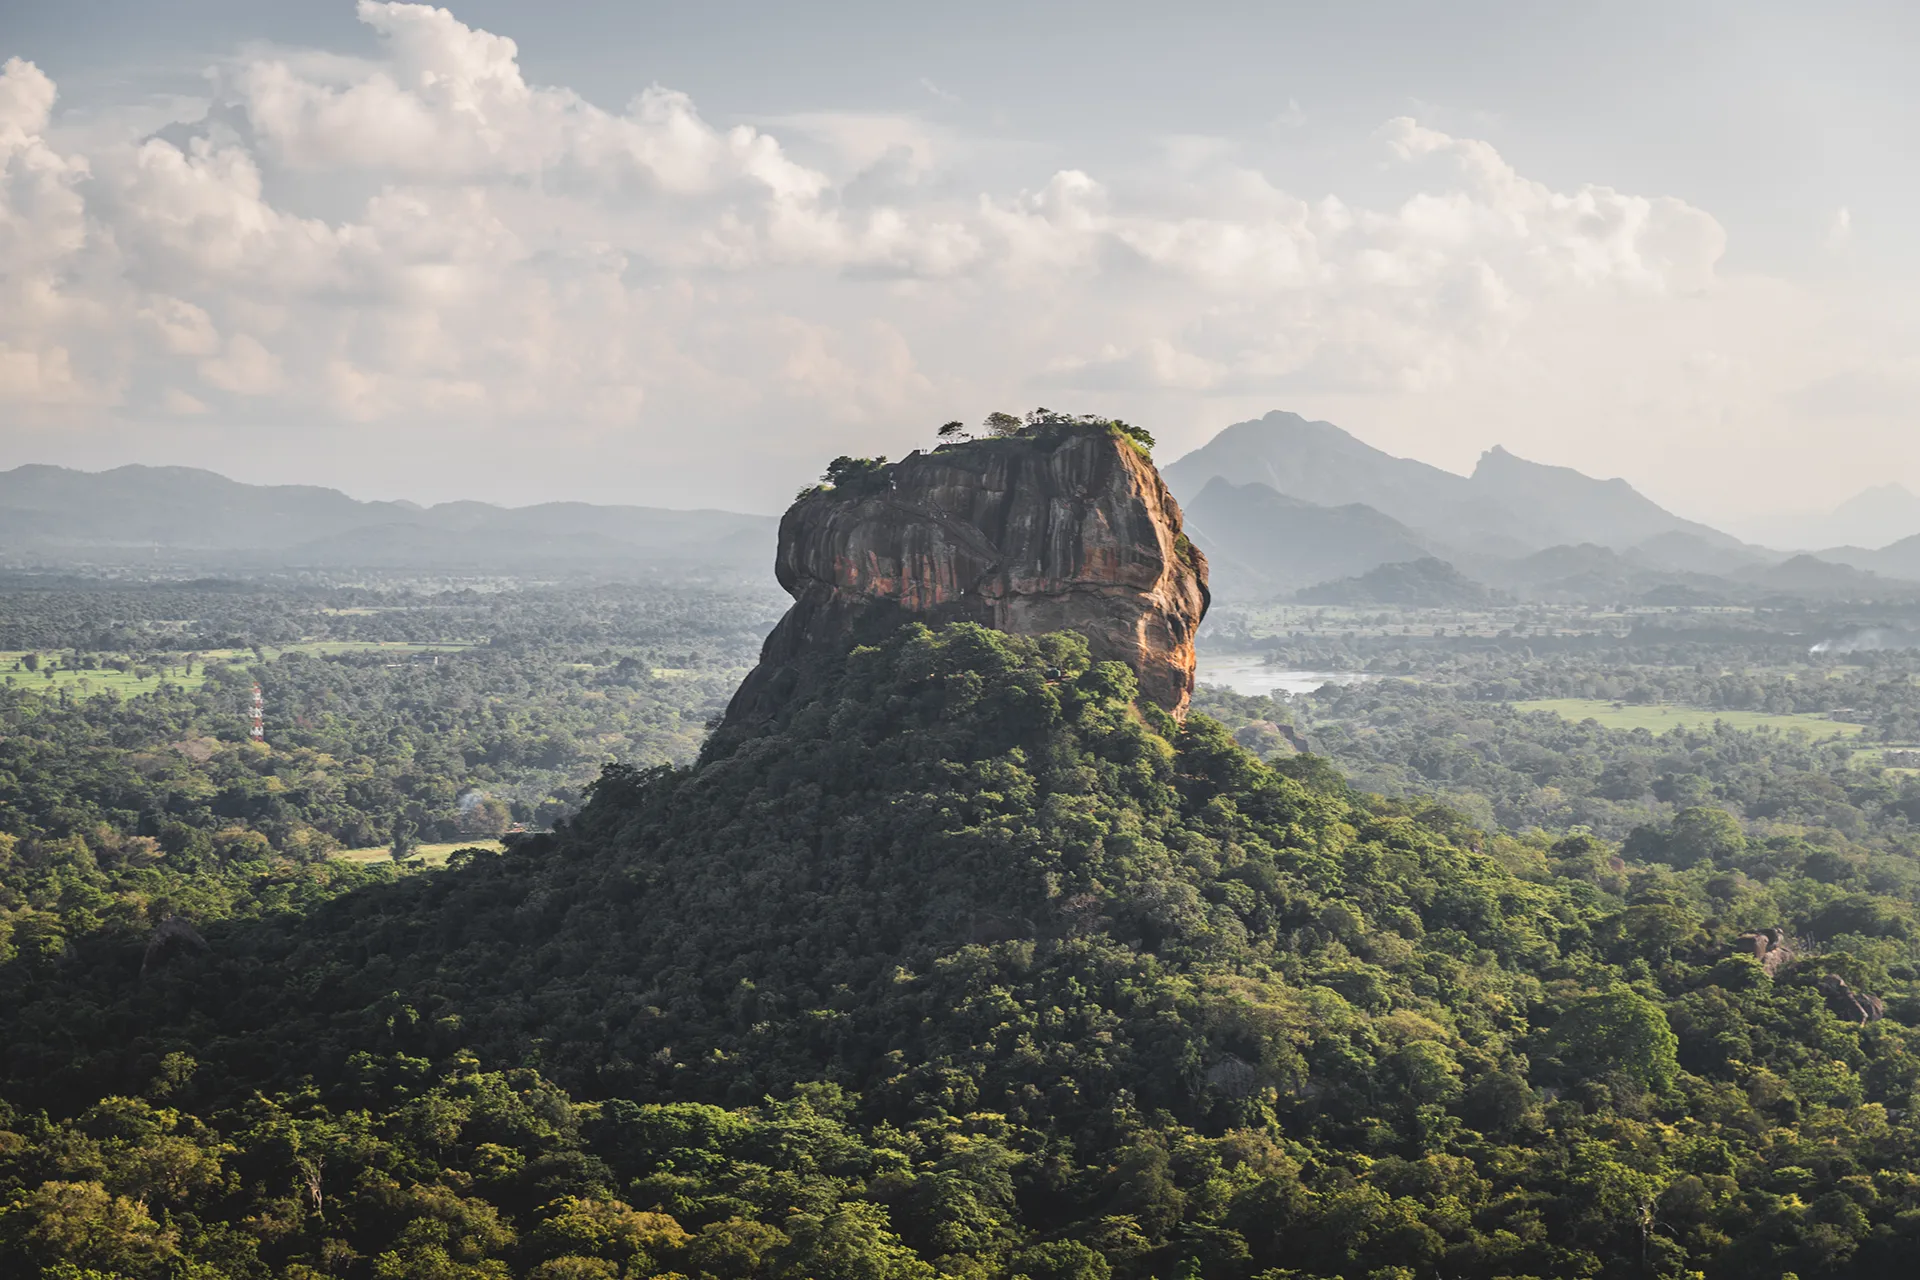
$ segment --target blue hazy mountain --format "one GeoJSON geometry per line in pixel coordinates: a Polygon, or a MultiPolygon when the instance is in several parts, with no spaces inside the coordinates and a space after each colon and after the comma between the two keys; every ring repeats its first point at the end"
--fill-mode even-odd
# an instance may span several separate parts
{"type": "Polygon", "coordinates": [[[1428,540],[1477,554],[1518,557],[1555,545],[1588,543],[1625,550],[1664,536],[1684,533],[1710,547],[1736,551],[1739,540],[1665,510],[1621,479],[1593,479],[1573,469],[1530,462],[1496,446],[1483,455],[1471,477],[1375,449],[1333,424],[1277,410],[1261,418],[1228,426],[1207,443],[1164,468],[1168,483],[1183,503],[1197,496],[1216,476],[1237,483],[1258,482],[1288,496],[1325,507],[1360,503],[1393,518],[1428,540]]]}
{"type": "Polygon", "coordinates": [[[425,507],[410,502],[360,501],[327,487],[249,485],[196,468],[127,466],[98,473],[35,464],[0,473],[0,555],[10,564],[151,562],[154,558],[239,567],[407,568],[494,572],[644,570],[765,574],[771,563],[777,524],[773,517],[732,512],[559,502],[511,508],[464,500],[425,507]]]}
{"type": "Polygon", "coordinates": [[[1264,482],[1236,484],[1214,476],[1184,508],[1186,531],[1210,557],[1212,589],[1223,598],[1269,596],[1315,583],[1358,575],[1381,564],[1421,559],[1434,553],[1431,543],[1399,521],[1366,504],[1321,505],[1283,494],[1264,482]]]}

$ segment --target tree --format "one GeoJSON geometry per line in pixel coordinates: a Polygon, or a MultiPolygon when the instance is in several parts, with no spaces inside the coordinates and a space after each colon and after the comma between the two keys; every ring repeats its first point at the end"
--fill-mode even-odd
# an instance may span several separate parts
{"type": "Polygon", "coordinates": [[[960,440],[968,438],[968,434],[964,425],[961,421],[955,420],[943,424],[937,431],[938,438],[942,440],[960,440]]]}
{"type": "Polygon", "coordinates": [[[1554,1023],[1549,1040],[1565,1068],[1577,1078],[1591,1078],[1617,1073],[1650,1089],[1665,1089],[1678,1070],[1677,1057],[1678,1040],[1663,1011],[1631,988],[1621,986],[1580,998],[1554,1023]]]}
{"type": "Polygon", "coordinates": [[[887,458],[883,455],[873,458],[864,458],[842,455],[833,459],[821,476],[821,482],[828,490],[845,490],[857,494],[864,491],[874,482],[884,483],[887,458]]]}
{"type": "Polygon", "coordinates": [[[1684,809],[1675,816],[1667,837],[1664,860],[1683,869],[1700,863],[1723,864],[1746,850],[1746,839],[1737,820],[1724,810],[1712,807],[1697,806],[1684,809]]]}
{"type": "Polygon", "coordinates": [[[0,1242],[43,1263],[70,1262],[130,1275],[158,1274],[177,1253],[177,1234],[156,1222],[143,1203],[110,1193],[100,1183],[49,1181],[21,1195],[0,1211],[0,1242]]]}
{"type": "Polygon", "coordinates": [[[512,822],[511,810],[506,803],[493,796],[476,796],[462,807],[457,824],[463,836],[496,838],[505,833],[512,822]]]}
{"type": "Polygon", "coordinates": [[[933,1280],[936,1270],[916,1257],[893,1232],[885,1207],[862,1201],[848,1201],[823,1214],[796,1213],[788,1220],[792,1243],[790,1254],[796,1273],[824,1280],[933,1280]]]}
{"type": "Polygon", "coordinates": [[[1025,426],[1021,419],[1014,415],[1002,412],[994,412],[989,414],[982,424],[983,429],[988,436],[1001,437],[1015,434],[1025,426]]]}
{"type": "Polygon", "coordinates": [[[1109,425],[1134,441],[1143,449],[1150,452],[1156,444],[1156,438],[1145,428],[1136,426],[1115,418],[1109,425]]]}

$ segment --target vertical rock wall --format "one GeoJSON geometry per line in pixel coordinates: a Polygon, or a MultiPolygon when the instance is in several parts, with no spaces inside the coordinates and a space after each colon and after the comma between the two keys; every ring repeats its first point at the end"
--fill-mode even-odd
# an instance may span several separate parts
{"type": "Polygon", "coordinates": [[[727,719],[735,724],[766,714],[782,695],[782,674],[810,648],[844,645],[861,621],[877,616],[940,623],[968,620],[1018,635],[1071,629],[1087,637],[1096,660],[1121,660],[1137,673],[1143,696],[1176,715],[1185,713],[1196,667],[1193,638],[1208,605],[1206,560],[1181,533],[1181,513],[1152,464],[1126,440],[1101,427],[1053,427],[1034,434],[945,446],[797,501],[782,519],[775,573],[796,602],[766,641],[759,666],[735,695],[727,719]]]}

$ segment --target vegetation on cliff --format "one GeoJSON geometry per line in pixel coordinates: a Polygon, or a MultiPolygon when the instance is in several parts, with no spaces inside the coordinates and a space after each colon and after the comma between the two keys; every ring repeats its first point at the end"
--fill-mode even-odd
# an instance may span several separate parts
{"type": "Polygon", "coordinates": [[[1766,965],[1743,938],[1823,889],[1794,869],[1762,872],[1752,850],[1698,822],[1646,862],[1578,836],[1548,850],[1474,829],[1446,810],[1354,794],[1314,756],[1263,766],[1203,715],[1176,722],[1137,701],[1133,675],[1068,634],[1020,638],[968,625],[908,628],[811,669],[777,716],[688,769],[608,769],[579,820],[551,839],[264,918],[195,921],[206,948],[103,926],[57,957],[20,954],[1,971],[0,1266],[147,1277],[1073,1277],[1727,1276],[1891,1274],[1920,1239],[1913,917],[1907,905],[1856,892],[1856,910],[1766,965]],[[1884,999],[1882,1019],[1840,999],[1829,978],[1884,999]]]}
{"type": "MultiPolygon", "coordinates": [[[[990,413],[979,430],[982,438],[1048,441],[1070,432],[1103,433],[1124,441],[1149,461],[1156,439],[1146,428],[1092,414],[1068,414],[1038,407],[1023,418],[1003,412],[990,413]]],[[[831,461],[817,483],[798,491],[797,500],[832,493],[842,498],[867,496],[885,489],[888,477],[886,455],[871,458],[840,455],[831,461]]],[[[973,437],[959,420],[945,423],[936,433],[942,450],[973,442],[973,437]]]]}
{"type": "MultiPolygon", "coordinates": [[[[1070,414],[1041,407],[1031,411],[1023,417],[999,411],[989,414],[982,424],[981,433],[990,438],[1039,438],[1069,430],[1102,431],[1127,441],[1145,457],[1150,458],[1156,439],[1147,429],[1123,421],[1096,414],[1070,414]]],[[[964,440],[969,435],[961,422],[946,423],[936,434],[943,441],[964,440]]]]}

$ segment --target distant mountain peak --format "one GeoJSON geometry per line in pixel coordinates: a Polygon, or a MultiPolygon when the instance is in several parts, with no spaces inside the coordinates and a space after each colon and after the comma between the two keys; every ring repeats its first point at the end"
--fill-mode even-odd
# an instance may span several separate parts
{"type": "Polygon", "coordinates": [[[1254,480],[1244,485],[1237,484],[1223,476],[1214,476],[1207,482],[1198,495],[1189,500],[1189,505],[1196,506],[1213,501],[1228,500],[1243,488],[1258,490],[1258,500],[1271,506],[1301,508],[1318,507],[1322,505],[1281,492],[1254,480]]]}
{"type": "Polygon", "coordinates": [[[1743,549],[1736,539],[1668,512],[1621,478],[1595,479],[1573,468],[1530,461],[1497,444],[1483,452],[1470,477],[1377,449],[1335,425],[1285,410],[1225,428],[1211,441],[1164,468],[1168,483],[1182,500],[1191,504],[1216,476],[1235,483],[1256,482],[1294,498],[1329,507],[1359,503],[1395,519],[1436,544],[1471,554],[1516,557],[1557,544],[1594,542],[1624,550],[1666,533],[1686,533],[1729,553],[1743,549]]]}
{"type": "Polygon", "coordinates": [[[1210,443],[1239,441],[1247,439],[1281,440],[1289,444],[1310,443],[1385,458],[1393,457],[1329,421],[1308,418],[1290,411],[1274,410],[1259,418],[1231,425],[1221,430],[1210,443]]]}
{"type": "Polygon", "coordinates": [[[1589,476],[1575,468],[1563,465],[1543,463],[1522,457],[1497,444],[1482,453],[1471,479],[1482,481],[1504,474],[1534,473],[1588,486],[1603,486],[1621,492],[1638,493],[1628,481],[1620,477],[1602,478],[1589,476]]]}
{"type": "Polygon", "coordinates": [[[1845,519],[1850,516],[1867,518],[1884,517],[1898,521],[1911,519],[1920,509],[1920,498],[1900,482],[1888,482],[1864,489],[1838,505],[1831,514],[1835,518],[1845,519]]]}

